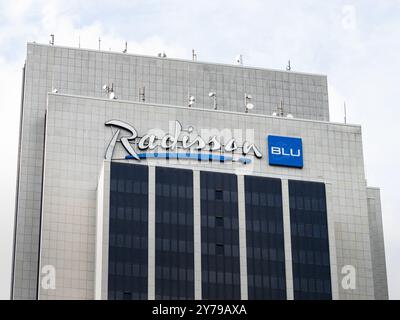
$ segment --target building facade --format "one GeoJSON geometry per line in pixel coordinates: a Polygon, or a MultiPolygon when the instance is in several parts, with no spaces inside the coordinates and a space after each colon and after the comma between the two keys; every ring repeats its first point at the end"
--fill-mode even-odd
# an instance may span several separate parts
{"type": "Polygon", "coordinates": [[[366,186],[360,126],[330,122],[326,76],[182,60],[52,46],[29,43],[24,67],[12,285],[12,299],[388,299],[379,189],[366,186]],[[250,98],[255,109],[245,110],[250,98]]]}

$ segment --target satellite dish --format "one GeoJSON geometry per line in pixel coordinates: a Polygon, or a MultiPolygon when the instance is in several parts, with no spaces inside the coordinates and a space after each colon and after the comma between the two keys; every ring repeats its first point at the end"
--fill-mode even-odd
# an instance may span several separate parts
{"type": "Polygon", "coordinates": [[[273,116],[277,116],[277,112],[273,112],[272,115],[273,116]]]}
{"type": "Polygon", "coordinates": [[[109,97],[109,99],[114,100],[112,99],[116,99],[115,94],[114,92],[110,92],[109,97]]]}
{"type": "Polygon", "coordinates": [[[213,97],[217,94],[214,92],[210,92],[209,95],[209,97],[213,97]]]}
{"type": "Polygon", "coordinates": [[[249,103],[246,105],[246,109],[248,110],[252,110],[254,107],[255,106],[251,103],[249,103]]]}
{"type": "Polygon", "coordinates": [[[189,106],[192,106],[195,102],[195,97],[194,96],[190,96],[189,99],[189,106]]]}
{"type": "Polygon", "coordinates": [[[105,83],[102,87],[103,90],[107,90],[108,87],[105,83]]]}
{"type": "Polygon", "coordinates": [[[58,93],[58,91],[55,87],[52,91],[52,93],[58,93]]]}
{"type": "Polygon", "coordinates": [[[289,118],[294,118],[292,114],[289,113],[289,115],[288,113],[286,117],[289,118]]]}

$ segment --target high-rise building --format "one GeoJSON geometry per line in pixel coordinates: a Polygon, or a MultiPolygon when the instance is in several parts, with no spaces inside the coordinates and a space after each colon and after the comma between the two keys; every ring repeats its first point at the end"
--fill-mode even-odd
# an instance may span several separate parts
{"type": "Polygon", "coordinates": [[[28,43],[23,79],[12,286],[12,299],[388,299],[379,189],[368,187],[365,179],[361,126],[329,122],[327,78],[321,75],[173,59],[160,55],[155,57],[28,43]]]}

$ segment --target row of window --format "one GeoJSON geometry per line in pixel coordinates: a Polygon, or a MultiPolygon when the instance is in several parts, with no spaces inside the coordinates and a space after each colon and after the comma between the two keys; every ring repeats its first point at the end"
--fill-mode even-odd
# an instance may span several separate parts
{"type": "Polygon", "coordinates": [[[217,243],[210,241],[206,242],[201,243],[201,250],[202,254],[207,255],[223,255],[228,256],[239,257],[239,246],[237,245],[232,245],[225,243],[217,243]]]}
{"type": "Polygon", "coordinates": [[[319,238],[326,239],[328,235],[327,229],[327,225],[322,224],[318,224],[300,223],[293,222],[291,225],[291,234],[294,236],[308,237],[315,238],[319,238]]]}
{"type": "Polygon", "coordinates": [[[237,191],[223,190],[222,187],[217,187],[215,188],[201,188],[201,197],[209,199],[211,201],[217,201],[235,203],[237,202],[237,191]]]}
{"type": "Polygon", "coordinates": [[[281,248],[272,247],[268,248],[262,247],[263,248],[257,247],[249,247],[251,246],[247,247],[247,257],[250,258],[257,260],[278,261],[285,261],[284,250],[281,248]]]}
{"type": "Polygon", "coordinates": [[[111,163],[110,205],[109,238],[109,262],[108,285],[108,299],[147,299],[148,287],[148,277],[147,273],[148,267],[148,186],[148,168],[145,166],[118,163],[111,163]],[[138,215],[133,214],[140,212],[140,220],[138,215]],[[141,221],[146,223],[139,223],[134,221],[141,221]],[[119,210],[114,208],[125,208],[119,210]]]}
{"type": "Polygon", "coordinates": [[[170,197],[181,199],[179,198],[183,198],[192,199],[193,197],[193,186],[182,186],[181,184],[177,184],[166,182],[168,183],[163,183],[157,182],[156,187],[156,192],[159,197],[171,198],[170,197]]]}
{"type": "Polygon", "coordinates": [[[330,294],[331,292],[331,282],[328,280],[322,280],[313,278],[305,279],[294,278],[293,282],[294,288],[295,291],[299,291],[307,293],[313,293],[322,294],[320,293],[330,294]]]}
{"type": "Polygon", "coordinates": [[[114,275],[120,276],[135,277],[146,277],[148,272],[148,269],[143,266],[142,264],[136,263],[126,262],[128,263],[118,262],[114,262],[114,261],[109,264],[109,274],[114,275]]]}
{"type": "Polygon", "coordinates": [[[205,216],[201,217],[201,225],[207,228],[225,228],[229,229],[233,228],[234,229],[238,229],[239,226],[237,218],[228,217],[224,217],[222,213],[217,213],[213,216],[205,216]]]}
{"type": "Polygon", "coordinates": [[[133,179],[123,179],[123,180],[116,178],[111,178],[110,185],[110,191],[113,192],[123,193],[125,192],[131,194],[141,194],[145,195],[148,194],[148,185],[147,181],[140,181],[133,179]]]}
{"type": "Polygon", "coordinates": [[[285,271],[284,254],[283,219],[281,181],[276,179],[246,176],[245,181],[246,228],[247,250],[247,267],[249,290],[248,295],[249,299],[263,299],[267,297],[274,297],[274,299],[286,299],[285,271]],[[252,287],[257,289],[250,289],[252,287]]]}
{"type": "Polygon", "coordinates": [[[110,233],[109,238],[109,247],[125,248],[142,249],[146,249],[147,247],[147,238],[144,238],[143,236],[127,234],[118,234],[110,233]]]}
{"type": "Polygon", "coordinates": [[[307,250],[295,250],[295,251],[292,255],[293,262],[296,263],[312,265],[321,266],[329,266],[329,253],[325,251],[326,252],[322,252],[307,250]]]}
{"type": "Polygon", "coordinates": [[[173,266],[174,267],[167,267],[157,266],[156,269],[156,279],[169,279],[174,281],[176,280],[189,281],[194,281],[194,270],[192,269],[181,268],[173,266]]]}
{"type": "Polygon", "coordinates": [[[325,185],[321,183],[289,180],[290,209],[291,233],[294,288],[294,299],[331,299],[331,284],[328,235],[326,209],[325,185]]]}
{"type": "Polygon", "coordinates": [[[189,216],[184,212],[180,213],[176,213],[173,209],[168,210],[168,208],[165,208],[163,212],[157,215],[156,216],[156,223],[166,224],[177,225],[186,225],[190,226],[193,225],[193,216],[189,216]]]}
{"type": "MultiPolygon", "coordinates": [[[[148,195],[143,190],[147,185],[148,174],[146,166],[117,163],[112,163],[111,170],[112,187],[110,197],[109,298],[120,299],[139,299],[147,297],[147,246],[148,195]]],[[[156,227],[155,291],[157,299],[194,298],[193,172],[189,170],[156,167],[156,227]]],[[[237,183],[237,175],[212,172],[200,172],[202,299],[240,299],[240,267],[237,183]]],[[[245,197],[248,287],[249,299],[286,299],[286,284],[281,180],[277,179],[245,176],[245,197]]],[[[297,282],[295,286],[295,299],[330,299],[330,276],[329,253],[325,192],[324,185],[300,181],[289,181],[290,211],[292,237],[293,275],[297,282]]]]}
{"type": "Polygon", "coordinates": [[[281,194],[266,193],[270,190],[266,190],[263,192],[246,192],[245,195],[245,200],[246,204],[250,204],[253,206],[261,208],[259,209],[263,209],[266,207],[272,207],[281,208],[282,206],[282,198],[281,194]]]}
{"type": "MultiPolygon", "coordinates": [[[[130,206],[123,206],[125,207],[120,206],[116,207],[114,206],[110,207],[110,219],[115,219],[123,221],[134,221],[139,222],[137,221],[147,222],[147,211],[143,210],[143,206],[138,202],[135,203],[140,205],[138,207],[130,206]]],[[[142,201],[147,202],[147,197],[142,201]]],[[[121,201],[120,204],[122,204],[121,201]]]]}
{"type": "Polygon", "coordinates": [[[326,211],[326,206],[325,199],[321,198],[313,198],[305,196],[292,196],[289,199],[290,208],[295,209],[307,211],[326,211]]]}
{"type": "Polygon", "coordinates": [[[167,299],[172,296],[184,296],[193,300],[194,297],[194,274],[193,209],[193,176],[192,171],[157,167],[156,170],[156,211],[155,209],[156,226],[155,230],[156,236],[155,284],[156,294],[162,299],[167,299]]]}
{"type": "Polygon", "coordinates": [[[240,275],[239,244],[238,208],[237,199],[237,179],[235,175],[229,174],[206,172],[200,172],[200,178],[201,220],[202,218],[201,233],[202,257],[201,261],[202,265],[202,291],[203,299],[240,299],[240,275]],[[223,224],[222,221],[217,222],[219,216],[228,219],[232,222],[224,227],[217,227],[217,223],[223,224]]]}

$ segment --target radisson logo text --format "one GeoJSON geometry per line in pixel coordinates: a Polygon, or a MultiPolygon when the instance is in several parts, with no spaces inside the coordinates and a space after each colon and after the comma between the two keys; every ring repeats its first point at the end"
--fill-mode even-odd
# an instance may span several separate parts
{"type": "Polygon", "coordinates": [[[105,154],[105,159],[111,160],[117,143],[121,143],[128,154],[124,159],[133,159],[137,160],[153,158],[178,159],[192,159],[202,161],[239,162],[243,164],[247,164],[251,162],[251,158],[245,156],[251,153],[257,158],[262,158],[262,154],[257,146],[245,140],[240,146],[234,138],[230,138],[223,144],[216,134],[207,139],[203,139],[200,135],[194,134],[194,128],[190,126],[185,131],[179,122],[175,121],[174,134],[169,133],[159,136],[153,133],[147,133],[140,137],[137,131],[134,127],[127,123],[119,120],[109,120],[104,125],[117,128],[112,137],[105,154]],[[122,130],[128,131],[128,134],[123,135],[122,130]],[[201,153],[202,150],[209,151],[208,153],[201,153]],[[241,155],[236,152],[234,152],[241,149],[241,155]],[[164,152],[158,150],[163,148],[164,152]]]}

